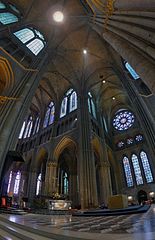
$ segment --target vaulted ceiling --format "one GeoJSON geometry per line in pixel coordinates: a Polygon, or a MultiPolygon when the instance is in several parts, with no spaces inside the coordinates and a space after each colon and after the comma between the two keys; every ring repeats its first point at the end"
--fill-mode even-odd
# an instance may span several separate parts
{"type": "MultiPolygon", "coordinates": [[[[107,113],[117,106],[129,106],[128,98],[119,78],[114,70],[114,62],[116,62],[121,69],[123,69],[121,60],[117,53],[111,48],[109,44],[105,43],[102,37],[98,33],[93,30],[89,20],[91,14],[87,12],[80,0],[48,0],[44,1],[40,0],[12,0],[10,2],[16,5],[23,15],[23,20],[22,24],[26,22],[26,23],[36,27],[45,37],[48,43],[48,53],[49,63],[43,75],[38,88],[33,99],[32,105],[32,109],[38,111],[42,111],[47,105],[50,100],[57,102],[61,100],[63,95],[70,87],[75,88],[78,93],[81,87],[81,86],[92,92],[96,99],[98,105],[105,114],[107,113]],[[65,18],[63,23],[54,23],[52,16],[56,10],[62,10],[64,14],[65,18]],[[87,54],[83,55],[83,49],[87,49],[87,54]]],[[[96,11],[95,6],[93,11],[96,11]]]]}

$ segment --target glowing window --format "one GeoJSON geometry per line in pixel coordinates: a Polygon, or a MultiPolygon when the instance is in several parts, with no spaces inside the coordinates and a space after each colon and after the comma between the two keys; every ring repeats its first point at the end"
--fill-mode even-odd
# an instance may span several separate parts
{"type": "Polygon", "coordinates": [[[41,118],[37,117],[35,123],[35,125],[33,131],[33,135],[36,134],[39,130],[40,123],[40,119],[41,118]]]}
{"type": "Polygon", "coordinates": [[[41,191],[41,172],[38,176],[37,181],[36,194],[37,195],[39,195],[41,191]]]}
{"type": "Polygon", "coordinates": [[[147,183],[149,183],[153,182],[153,178],[149,162],[147,155],[144,151],[141,151],[140,156],[142,163],[144,171],[145,176],[147,183]]]}
{"type": "Polygon", "coordinates": [[[1,1],[0,4],[0,9],[5,9],[6,8],[5,3],[4,5],[1,1]]]}
{"type": "Polygon", "coordinates": [[[24,28],[24,29],[18,31],[13,34],[23,43],[26,43],[27,42],[35,37],[34,32],[30,29],[28,28],[24,28]]]}
{"type": "Polygon", "coordinates": [[[26,46],[34,55],[38,55],[43,48],[45,47],[46,43],[43,36],[40,32],[35,29],[31,28],[26,28],[22,29],[14,33],[15,36],[24,44],[26,44],[26,46]]]}
{"type": "Polygon", "coordinates": [[[137,185],[139,185],[143,184],[143,180],[140,167],[139,163],[138,158],[135,154],[133,154],[131,160],[132,158],[132,162],[133,166],[136,179],[137,185]]]}
{"type": "Polygon", "coordinates": [[[7,189],[7,193],[11,192],[10,191],[11,182],[12,178],[12,172],[11,170],[9,177],[8,185],[7,189]]]}
{"type": "Polygon", "coordinates": [[[143,140],[143,136],[140,134],[139,134],[135,136],[135,140],[138,142],[144,141],[143,140]]]}
{"type": "Polygon", "coordinates": [[[20,181],[21,177],[21,174],[19,170],[16,175],[14,187],[14,194],[18,194],[19,190],[20,181]]]}
{"type": "Polygon", "coordinates": [[[95,119],[97,118],[96,115],[96,110],[94,102],[92,96],[90,92],[88,92],[88,109],[91,114],[92,114],[95,119]]]}
{"type": "Polygon", "coordinates": [[[123,163],[125,175],[127,184],[128,187],[132,187],[133,185],[133,180],[132,176],[131,171],[129,160],[126,156],[123,158],[123,163]]]}
{"type": "Polygon", "coordinates": [[[34,39],[34,40],[27,44],[26,46],[36,55],[38,55],[38,54],[44,47],[44,43],[39,39],[34,39]]]}
{"type": "Polygon", "coordinates": [[[51,125],[54,121],[55,109],[54,104],[55,103],[51,102],[48,107],[45,115],[43,127],[45,128],[49,125],[51,125]]]}
{"type": "Polygon", "coordinates": [[[76,108],[77,110],[77,95],[75,91],[74,90],[70,96],[70,106],[69,111],[71,112],[75,110],[76,108]]]}
{"type": "Polygon", "coordinates": [[[24,134],[24,138],[30,137],[32,129],[33,123],[32,118],[31,116],[27,124],[24,134]]]}
{"type": "Polygon", "coordinates": [[[115,116],[113,120],[113,124],[114,128],[120,131],[123,131],[129,129],[133,124],[135,120],[135,118],[133,114],[134,113],[132,113],[128,111],[120,111],[122,112],[118,112],[115,116]]]}
{"type": "Polygon", "coordinates": [[[123,148],[125,145],[126,144],[122,141],[121,141],[117,143],[117,147],[119,148],[123,148]]]}
{"type": "Polygon", "coordinates": [[[22,127],[18,138],[21,139],[22,139],[25,128],[26,123],[25,122],[24,120],[22,127]]]}
{"type": "Polygon", "coordinates": [[[64,194],[68,194],[68,184],[69,186],[68,176],[66,172],[64,174],[63,180],[64,190],[64,194]]]}
{"type": "Polygon", "coordinates": [[[65,97],[62,102],[61,105],[61,107],[60,118],[66,115],[67,111],[67,103],[68,99],[69,98],[65,97]]]}
{"type": "Polygon", "coordinates": [[[139,76],[127,61],[125,64],[126,69],[128,70],[131,75],[135,80],[141,78],[139,76]]]}
{"type": "Polygon", "coordinates": [[[18,20],[17,16],[14,15],[14,14],[7,12],[3,13],[0,13],[0,22],[4,25],[12,23],[18,22],[18,20]]]}
{"type": "Polygon", "coordinates": [[[133,138],[129,138],[126,140],[127,144],[128,145],[132,145],[134,141],[133,138]]]}

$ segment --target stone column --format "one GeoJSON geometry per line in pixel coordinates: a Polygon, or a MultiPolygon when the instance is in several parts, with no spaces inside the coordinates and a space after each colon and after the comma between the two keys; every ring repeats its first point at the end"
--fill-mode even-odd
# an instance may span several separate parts
{"type": "Polygon", "coordinates": [[[69,180],[70,186],[69,188],[70,192],[70,198],[73,204],[72,203],[73,208],[79,205],[79,198],[78,194],[77,179],[77,174],[75,173],[71,173],[70,178],[70,182],[69,180]]]}
{"type": "Polygon", "coordinates": [[[31,206],[33,203],[34,198],[36,195],[36,190],[37,180],[38,174],[35,168],[33,171],[29,172],[28,188],[28,201],[30,204],[31,206]]]}
{"type": "Polygon", "coordinates": [[[79,155],[78,167],[79,173],[79,186],[80,190],[81,206],[83,208],[93,207],[98,206],[97,194],[96,183],[96,178],[95,163],[94,156],[91,143],[91,128],[90,115],[88,109],[88,96],[87,92],[83,91],[78,98],[78,120],[79,142],[79,151],[78,149],[79,155]]]}
{"type": "Polygon", "coordinates": [[[110,172],[110,168],[109,164],[105,162],[104,164],[102,163],[99,169],[100,170],[101,182],[101,188],[99,189],[103,190],[101,192],[101,197],[103,197],[103,201],[107,206],[108,201],[108,197],[112,195],[111,179],[110,172]]]}
{"type": "Polygon", "coordinates": [[[54,162],[48,162],[47,165],[46,169],[45,182],[45,194],[49,196],[52,196],[52,193],[57,191],[56,186],[57,179],[56,178],[56,172],[57,164],[54,162]]]}

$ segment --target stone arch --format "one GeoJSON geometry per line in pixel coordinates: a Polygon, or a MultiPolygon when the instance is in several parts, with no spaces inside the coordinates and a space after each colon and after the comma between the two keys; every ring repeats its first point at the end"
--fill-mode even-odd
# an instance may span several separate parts
{"type": "Polygon", "coordinates": [[[48,157],[48,152],[46,148],[43,147],[39,149],[36,156],[34,163],[34,168],[38,169],[42,164],[42,163],[46,164],[48,157]],[[46,162],[43,162],[44,161],[46,162]]]}
{"type": "Polygon", "coordinates": [[[70,137],[69,136],[65,136],[65,137],[61,139],[61,140],[57,145],[55,149],[53,154],[53,158],[55,162],[58,162],[58,159],[60,155],[63,151],[63,150],[72,144],[75,146],[77,145],[75,141],[70,137]]]}
{"type": "Polygon", "coordinates": [[[5,92],[13,86],[14,82],[14,76],[12,68],[8,60],[3,57],[0,57],[0,91],[1,93],[5,92]]]}

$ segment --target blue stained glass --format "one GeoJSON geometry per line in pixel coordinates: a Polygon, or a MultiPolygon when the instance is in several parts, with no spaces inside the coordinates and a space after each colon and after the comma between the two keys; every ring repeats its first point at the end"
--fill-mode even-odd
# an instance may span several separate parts
{"type": "Polygon", "coordinates": [[[5,3],[4,5],[1,1],[0,4],[0,9],[5,9],[6,8],[5,3]]]}
{"type": "Polygon", "coordinates": [[[135,138],[136,141],[139,142],[143,140],[143,136],[140,134],[138,135],[136,135],[135,138]]]}
{"type": "Polygon", "coordinates": [[[75,91],[74,90],[70,96],[70,107],[69,112],[71,112],[75,110],[76,108],[77,110],[77,95],[75,91]]]}
{"type": "Polygon", "coordinates": [[[153,178],[149,162],[147,155],[144,151],[141,151],[140,156],[142,163],[144,171],[144,172],[146,179],[147,183],[149,183],[153,182],[153,178]]]}
{"type": "Polygon", "coordinates": [[[128,145],[134,144],[132,143],[134,142],[133,138],[128,138],[126,141],[128,145]]]}
{"type": "Polygon", "coordinates": [[[117,145],[120,149],[121,148],[125,146],[125,143],[122,141],[121,141],[117,143],[117,145]]]}
{"type": "Polygon", "coordinates": [[[139,76],[127,61],[125,64],[125,66],[126,68],[135,80],[141,78],[139,76]]]}
{"type": "Polygon", "coordinates": [[[45,129],[48,125],[49,118],[50,112],[50,108],[48,108],[46,112],[43,126],[45,129]]]}
{"type": "Polygon", "coordinates": [[[113,125],[115,128],[116,129],[120,131],[123,131],[129,129],[133,124],[135,120],[135,118],[133,114],[134,113],[132,113],[128,111],[120,111],[122,112],[118,112],[118,114],[116,114],[113,120],[113,125]]]}
{"type": "Polygon", "coordinates": [[[62,102],[61,105],[61,107],[60,118],[66,115],[67,109],[67,102],[68,98],[66,97],[65,97],[62,102]]]}
{"type": "Polygon", "coordinates": [[[14,14],[7,12],[3,13],[0,13],[0,22],[5,25],[8,24],[18,22],[18,19],[14,14]]]}
{"type": "Polygon", "coordinates": [[[18,31],[13,34],[23,43],[25,43],[29,41],[35,37],[35,36],[32,30],[28,28],[24,28],[24,29],[18,31]]]}
{"type": "Polygon", "coordinates": [[[96,117],[96,112],[95,105],[93,101],[93,99],[91,99],[92,112],[92,113],[94,117],[95,119],[96,117]]]}
{"type": "Polygon", "coordinates": [[[129,163],[129,159],[126,157],[123,158],[123,163],[125,175],[127,184],[128,187],[132,187],[133,185],[133,180],[131,172],[130,164],[129,163]]]}
{"type": "Polygon", "coordinates": [[[50,110],[49,123],[50,126],[54,121],[55,109],[55,108],[53,105],[52,108],[50,110]]]}
{"type": "Polygon", "coordinates": [[[68,176],[66,172],[64,175],[64,194],[68,194],[68,187],[69,183],[68,185],[69,181],[68,183],[68,176]]]}
{"type": "Polygon", "coordinates": [[[135,154],[133,154],[131,160],[132,158],[132,162],[133,166],[136,179],[137,185],[139,185],[143,184],[143,180],[140,167],[139,163],[138,158],[135,154]]]}

